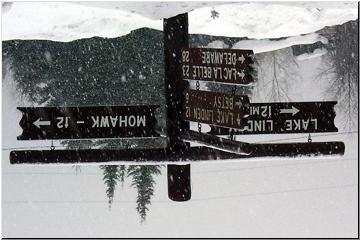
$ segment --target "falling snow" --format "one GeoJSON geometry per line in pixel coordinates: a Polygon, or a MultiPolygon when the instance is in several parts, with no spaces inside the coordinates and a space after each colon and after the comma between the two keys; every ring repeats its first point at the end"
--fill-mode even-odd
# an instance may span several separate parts
{"type": "MultiPolygon", "coordinates": [[[[133,66],[116,75],[113,80],[106,79],[99,63],[96,76],[88,74],[101,54],[97,55],[81,65],[73,64],[70,72],[59,70],[53,79],[32,78],[34,85],[25,85],[43,94],[36,94],[32,100],[19,92],[19,86],[15,84],[16,75],[9,59],[3,59],[3,130],[2,160],[3,194],[2,230],[4,237],[174,237],[256,237],[269,238],[287,237],[353,238],[357,236],[358,222],[357,213],[358,201],[357,130],[345,134],[337,113],[336,123],[339,127],[339,133],[325,135],[320,133],[310,134],[315,141],[344,141],[346,148],[344,156],[288,158],[258,158],[255,162],[248,159],[195,163],[191,164],[191,177],[192,199],[185,203],[169,202],[167,195],[167,185],[166,168],[149,180],[145,174],[119,182],[113,196],[112,211],[108,211],[103,171],[96,165],[81,164],[81,172],[75,171],[68,165],[44,166],[34,165],[28,166],[10,165],[9,156],[12,148],[36,149],[48,149],[52,141],[19,141],[15,138],[23,132],[18,122],[22,115],[16,108],[20,106],[48,106],[53,102],[65,106],[79,95],[84,103],[100,91],[102,104],[119,103],[119,99],[126,101],[126,105],[137,104],[145,98],[140,86],[151,81],[151,75],[163,74],[163,70],[149,64],[163,59],[152,54],[147,66],[133,66]],[[142,225],[137,214],[137,193],[145,190],[135,188],[143,178],[153,185],[147,191],[154,194],[147,206],[147,219],[142,225]],[[120,96],[121,90],[134,92],[134,98],[120,96]],[[110,90],[119,93],[118,99],[114,100],[110,90]],[[131,81],[141,82],[137,88],[132,88],[131,81]],[[78,78],[76,85],[72,85],[75,74],[78,78]],[[100,85],[106,80],[109,86],[105,88],[100,85]],[[34,104],[34,99],[43,101],[34,104]]],[[[319,77],[326,69],[331,39],[316,31],[357,19],[357,4],[352,2],[326,3],[314,2],[274,3],[262,2],[221,4],[217,2],[178,2],[171,6],[170,2],[133,3],[129,2],[89,2],[71,3],[49,2],[15,2],[2,4],[2,40],[19,39],[38,39],[66,42],[95,37],[115,38],[132,36],[130,32],[143,27],[162,30],[163,24],[159,18],[189,11],[189,29],[191,33],[219,36],[238,37],[236,41],[212,40],[201,46],[212,48],[254,49],[259,66],[258,74],[251,101],[255,102],[267,97],[273,79],[275,60],[282,61],[277,80],[293,78],[287,92],[291,101],[335,100],[322,93],[334,76],[319,77]],[[295,65],[288,65],[290,51],[294,58],[295,65]],[[281,71],[291,66],[297,66],[293,72],[281,71]],[[299,46],[309,49],[299,51],[299,55],[294,55],[299,46]]],[[[254,143],[263,142],[306,142],[308,134],[273,135],[237,135],[236,140],[254,143]]],[[[38,71],[59,65],[59,56],[50,48],[40,52],[38,56],[44,66],[38,71]]],[[[84,46],[79,54],[84,56],[90,52],[107,50],[105,42],[100,41],[99,46],[91,45],[84,46]]],[[[139,145],[128,139],[126,143],[122,141],[114,141],[112,148],[136,149],[139,145]]],[[[96,145],[96,141],[75,141],[79,148],[102,148],[109,145],[104,143],[96,145]]],[[[127,62],[127,57],[113,55],[109,61],[127,62]]],[[[161,95],[163,86],[156,85],[148,88],[161,95]]],[[[132,167],[135,174],[151,168],[132,167]]],[[[209,125],[202,124],[202,132],[210,131],[209,125]]],[[[199,125],[192,122],[189,127],[196,131],[199,125]]],[[[116,43],[110,43],[111,52],[116,49],[116,43]]],[[[62,146],[58,140],[54,142],[59,150],[62,146]]],[[[111,166],[120,167],[118,162],[111,162],[111,166]]],[[[353,52],[347,55],[354,59],[357,55],[353,52]]],[[[202,82],[200,89],[209,90],[202,82]]],[[[140,51],[148,51],[147,47],[141,46],[140,51]]],[[[140,54],[133,57],[141,59],[145,54],[140,54]]],[[[156,140],[145,140],[156,145],[156,140]]],[[[151,44],[150,49],[161,45],[151,44]]],[[[195,88],[195,83],[191,81],[190,86],[195,88]]],[[[33,69],[28,66],[20,66],[26,69],[33,69]]],[[[174,178],[171,174],[169,180],[173,182],[174,178]]],[[[158,163],[149,161],[150,166],[158,163]]],[[[101,162],[107,160],[100,157],[101,162]]],[[[144,37],[140,42],[146,42],[144,37]]]]}

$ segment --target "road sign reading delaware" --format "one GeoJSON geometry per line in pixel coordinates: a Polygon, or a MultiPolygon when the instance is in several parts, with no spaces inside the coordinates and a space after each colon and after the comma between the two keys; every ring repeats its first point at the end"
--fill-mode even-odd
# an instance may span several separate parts
{"type": "Polygon", "coordinates": [[[155,131],[156,120],[154,112],[158,106],[106,106],[102,107],[21,107],[17,108],[24,114],[19,124],[23,129],[23,133],[18,138],[18,140],[62,139],[75,139],[98,138],[116,138],[139,137],[154,137],[159,135],[155,131]]]}
{"type": "Polygon", "coordinates": [[[182,49],[182,73],[183,79],[193,80],[210,81],[233,84],[248,84],[254,81],[251,75],[252,69],[249,65],[253,63],[253,50],[220,49],[198,48],[182,49]]]}

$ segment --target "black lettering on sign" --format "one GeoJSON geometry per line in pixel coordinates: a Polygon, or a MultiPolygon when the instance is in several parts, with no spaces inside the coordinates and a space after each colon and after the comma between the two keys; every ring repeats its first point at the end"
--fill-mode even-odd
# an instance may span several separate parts
{"type": "Polygon", "coordinates": [[[154,137],[158,136],[155,130],[156,124],[155,111],[158,106],[102,106],[100,107],[17,107],[24,114],[19,124],[23,129],[23,133],[18,138],[18,140],[62,139],[76,139],[99,138],[121,138],[144,137],[154,137]]]}
{"type": "Polygon", "coordinates": [[[249,100],[247,96],[234,96],[229,94],[209,92],[196,90],[186,90],[184,94],[185,94],[184,119],[188,121],[192,121],[199,122],[221,126],[231,128],[239,128],[243,127],[245,123],[245,119],[249,114],[248,109],[249,111],[248,103],[249,105],[249,100]]]}

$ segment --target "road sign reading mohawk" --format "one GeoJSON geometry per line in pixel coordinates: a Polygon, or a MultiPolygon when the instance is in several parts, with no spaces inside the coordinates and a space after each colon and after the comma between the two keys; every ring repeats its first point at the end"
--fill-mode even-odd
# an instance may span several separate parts
{"type": "Polygon", "coordinates": [[[156,120],[155,115],[156,106],[97,106],[95,107],[17,107],[23,114],[20,125],[23,129],[23,133],[18,138],[18,140],[64,139],[76,139],[99,138],[122,138],[145,137],[154,137],[159,135],[155,131],[156,120]]]}

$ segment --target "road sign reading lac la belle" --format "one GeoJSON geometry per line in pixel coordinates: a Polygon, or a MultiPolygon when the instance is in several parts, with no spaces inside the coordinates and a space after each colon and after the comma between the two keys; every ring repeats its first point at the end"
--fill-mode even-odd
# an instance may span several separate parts
{"type": "Polygon", "coordinates": [[[23,133],[16,139],[21,140],[61,139],[109,138],[146,137],[155,137],[159,135],[155,132],[156,121],[154,112],[158,106],[99,106],[97,107],[17,107],[23,114],[20,125],[23,129],[23,133]]]}
{"type": "Polygon", "coordinates": [[[212,81],[221,83],[236,84],[248,84],[254,81],[252,75],[251,77],[252,68],[249,64],[253,64],[253,56],[254,54],[252,50],[219,49],[203,48],[189,48],[182,50],[182,75],[183,79],[191,80],[212,81]]]}
{"type": "Polygon", "coordinates": [[[190,121],[194,121],[231,128],[241,128],[245,123],[243,119],[247,117],[249,108],[248,106],[249,102],[249,98],[246,96],[242,96],[232,95],[221,93],[209,92],[197,90],[185,90],[185,107],[184,116],[185,120],[190,121]]]}

